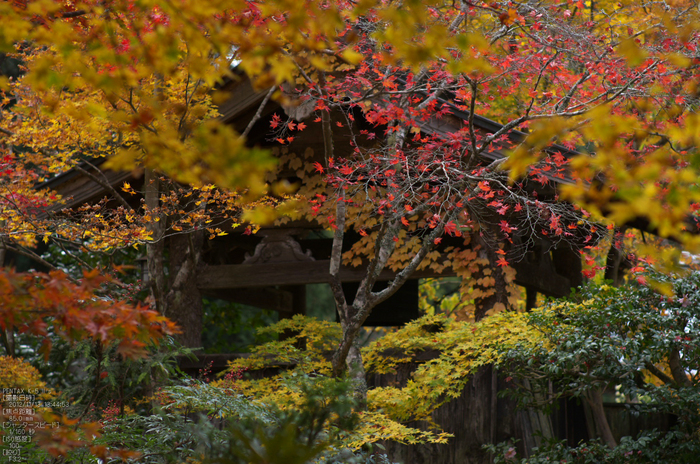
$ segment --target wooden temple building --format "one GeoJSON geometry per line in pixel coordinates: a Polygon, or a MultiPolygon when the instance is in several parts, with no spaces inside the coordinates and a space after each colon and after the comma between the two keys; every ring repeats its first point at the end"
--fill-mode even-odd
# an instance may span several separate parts
{"type": "MultiPolygon", "coordinates": [[[[304,286],[308,284],[326,283],[328,279],[331,238],[318,233],[318,225],[298,221],[280,226],[264,228],[254,235],[234,233],[212,240],[205,244],[196,285],[203,296],[215,297],[276,311],[283,315],[303,312],[304,286]]],[[[583,282],[579,252],[566,245],[554,246],[544,238],[539,238],[535,247],[528,250],[523,259],[511,263],[516,272],[515,283],[527,289],[531,299],[536,293],[554,297],[564,296],[583,282]]],[[[262,110],[259,119],[248,135],[249,145],[273,148],[277,144],[269,139],[269,119],[274,114],[284,114],[285,109],[275,102],[266,100],[267,91],[254,91],[249,80],[243,78],[229,83],[226,89],[232,96],[220,106],[222,120],[242,132],[256,113],[262,110]]],[[[105,183],[118,192],[124,182],[128,182],[138,191],[143,188],[143,177],[130,172],[95,171],[91,164],[82,171],[72,170],[43,183],[41,187],[55,190],[66,199],[65,207],[72,208],[88,203],[93,203],[111,195],[105,183]],[[93,172],[88,177],[83,171],[93,172]]],[[[318,132],[308,129],[297,134],[292,144],[284,146],[289,153],[302,153],[310,150],[322,157],[323,141],[318,132]]],[[[437,130],[448,132],[458,127],[468,115],[454,108],[451,118],[443,118],[437,130]]],[[[361,268],[344,266],[341,272],[343,282],[353,283],[360,280],[364,272],[361,268]]],[[[486,118],[474,117],[477,129],[489,134],[502,126],[486,118]]],[[[553,178],[551,183],[542,185],[537,192],[539,198],[554,198],[556,184],[565,180],[553,178]]],[[[451,276],[450,272],[418,271],[412,277],[413,283],[422,278],[451,276]]],[[[397,319],[376,318],[369,322],[373,325],[399,325],[407,320],[396,313],[397,319]]],[[[484,155],[487,161],[497,160],[505,155],[495,150],[484,155]]],[[[378,280],[391,280],[394,274],[386,269],[378,280]]],[[[293,115],[303,110],[296,108],[287,108],[293,115]]],[[[416,287],[409,282],[408,287],[416,287]]]]}

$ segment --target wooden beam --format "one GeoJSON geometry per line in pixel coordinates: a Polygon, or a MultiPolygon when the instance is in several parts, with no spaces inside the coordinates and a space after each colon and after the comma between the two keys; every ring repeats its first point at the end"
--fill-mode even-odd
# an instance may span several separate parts
{"type": "MultiPolygon", "coordinates": [[[[197,284],[201,291],[234,289],[275,286],[280,285],[302,285],[316,283],[326,283],[329,279],[329,259],[305,262],[289,262],[246,265],[224,265],[208,266],[199,273],[197,284]]],[[[570,294],[570,282],[567,278],[525,262],[512,264],[516,271],[516,284],[532,288],[545,295],[558,297],[570,294]]],[[[358,268],[343,266],[340,277],[343,282],[359,282],[364,276],[366,270],[363,266],[358,268]]],[[[422,278],[455,276],[453,272],[438,273],[430,270],[416,271],[411,277],[415,279],[422,278]]],[[[377,280],[392,280],[396,274],[392,271],[384,269],[377,280]]]]}
{"type": "MultiPolygon", "coordinates": [[[[300,285],[316,283],[326,283],[329,279],[329,272],[330,260],[320,260],[316,261],[271,263],[246,265],[226,265],[208,266],[198,275],[198,287],[202,290],[275,286],[276,285],[300,285]]],[[[365,268],[354,268],[345,266],[341,271],[341,280],[348,282],[359,282],[365,274],[365,268]]],[[[380,276],[380,280],[392,280],[394,273],[385,270],[380,276]]]]}

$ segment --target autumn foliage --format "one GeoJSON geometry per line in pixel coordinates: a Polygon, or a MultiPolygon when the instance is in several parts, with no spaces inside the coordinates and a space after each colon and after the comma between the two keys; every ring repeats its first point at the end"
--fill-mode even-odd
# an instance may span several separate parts
{"type": "Polygon", "coordinates": [[[139,306],[135,306],[100,295],[100,290],[111,280],[95,271],[86,272],[81,283],[73,283],[62,272],[21,274],[6,269],[0,276],[0,329],[5,330],[17,330],[44,338],[44,349],[50,349],[49,324],[54,333],[68,340],[90,340],[107,345],[118,342],[118,353],[130,357],[142,355],[146,346],[164,336],[174,334],[176,329],[173,323],[155,311],[139,306]]]}
{"type": "MultiPolygon", "coordinates": [[[[44,274],[0,273],[0,329],[42,337],[47,355],[52,337],[90,341],[101,350],[116,343],[119,360],[140,356],[151,341],[177,332],[161,314],[184,318],[202,309],[196,282],[205,240],[225,236],[244,223],[247,234],[282,211],[328,230],[333,234],[329,278],[342,327],[331,363],[323,366],[325,374],[352,378],[361,410],[367,403],[363,354],[356,341],[364,320],[419,269],[452,270],[463,278],[459,319],[479,319],[514,306],[512,264],[536,249],[564,248],[583,255],[588,279],[603,268],[592,249],[612,230],[615,245],[624,228],[639,227],[692,249],[698,246],[698,150],[698,12],[696,2],[514,1],[249,0],[107,1],[26,0],[0,3],[0,51],[17,66],[0,81],[0,247],[49,267],[61,268],[36,249],[39,244],[53,245],[69,256],[99,252],[108,255],[135,246],[145,252],[151,309],[114,300],[107,288],[120,284],[81,261],[74,281],[57,270],[44,274]],[[266,97],[244,128],[222,124],[218,106],[227,99],[225,85],[244,78],[266,97]],[[65,179],[77,172],[101,186],[108,196],[79,206],[51,191],[52,181],[65,179]],[[349,264],[366,270],[355,295],[344,294],[340,269],[349,264]],[[269,177],[277,165],[302,181],[293,203],[284,203],[291,191],[269,177]],[[114,186],[104,170],[129,171],[138,182],[114,186]],[[317,153],[298,144],[312,130],[318,140],[317,153]],[[386,289],[374,288],[385,268],[395,273],[386,289]],[[264,133],[256,138],[266,147],[252,146],[253,130],[264,133]],[[269,101],[277,102],[273,115],[263,111],[269,101]]],[[[425,418],[430,409],[384,402],[402,418],[425,418]]],[[[83,442],[66,431],[63,453],[83,442]]],[[[99,390],[102,365],[98,363],[95,391],[99,390]]],[[[99,362],[111,358],[95,348],[99,362]]],[[[186,342],[198,346],[197,333],[186,342]]]]}

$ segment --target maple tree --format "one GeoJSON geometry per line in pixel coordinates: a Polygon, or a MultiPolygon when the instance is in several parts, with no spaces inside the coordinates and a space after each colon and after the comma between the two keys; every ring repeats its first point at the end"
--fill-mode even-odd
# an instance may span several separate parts
{"type": "Polygon", "coordinates": [[[93,442],[99,435],[100,425],[94,421],[81,421],[85,412],[77,419],[69,418],[64,414],[58,414],[48,406],[42,406],[43,400],[56,400],[58,394],[43,381],[38,371],[18,356],[20,348],[15,346],[15,333],[21,333],[24,338],[31,336],[42,342],[38,351],[45,361],[49,359],[53,341],[64,340],[74,344],[80,342],[93,345],[97,356],[97,367],[94,372],[91,402],[95,400],[107,373],[104,368],[105,355],[110,349],[123,358],[134,359],[146,356],[150,347],[156,345],[165,337],[174,335],[177,331],[174,324],[156,311],[110,298],[108,286],[117,282],[99,274],[98,270],[86,272],[79,283],[74,283],[66,274],[56,271],[49,274],[33,273],[19,273],[4,269],[0,274],[0,327],[4,351],[9,355],[0,357],[0,367],[3,389],[3,402],[9,391],[22,398],[33,398],[21,404],[31,403],[35,407],[19,409],[4,408],[0,419],[3,424],[3,434],[15,435],[18,429],[30,429],[33,425],[51,423],[50,427],[44,427],[33,430],[34,442],[51,455],[57,458],[79,447],[89,447],[93,455],[103,458],[125,458],[138,456],[137,452],[121,449],[108,449],[93,442]]]}
{"type": "MultiPolygon", "coordinates": [[[[0,327],[3,331],[17,330],[44,338],[43,352],[50,350],[51,340],[48,336],[48,326],[52,326],[53,333],[70,340],[89,339],[101,344],[108,344],[119,341],[118,352],[124,356],[131,357],[143,354],[144,347],[152,341],[176,332],[175,325],[157,312],[122,302],[99,298],[97,293],[110,279],[99,275],[98,270],[86,273],[80,284],[74,284],[60,271],[48,275],[23,273],[15,273],[8,270],[0,278],[0,293],[3,297],[0,327]]],[[[16,352],[7,345],[7,350],[12,356],[16,352]]]]}
{"type": "MultiPolygon", "coordinates": [[[[334,230],[330,280],[345,335],[334,358],[334,375],[339,375],[347,366],[361,385],[364,371],[356,337],[371,309],[394,293],[417,268],[428,264],[443,236],[468,236],[489,269],[490,293],[480,291],[478,319],[491,307],[507,306],[508,260],[517,260],[542,237],[552,246],[563,243],[577,251],[592,247],[606,230],[598,221],[609,220],[620,226],[639,225],[694,247],[697,203],[695,141],[693,137],[695,56],[698,38],[693,26],[697,13],[692,2],[678,2],[674,7],[640,3],[527,2],[481,3],[404,2],[397,4],[380,2],[347,23],[341,42],[362,56],[361,61],[341,63],[331,72],[314,69],[300,57],[293,90],[286,90],[300,105],[286,125],[278,117],[270,122],[279,143],[293,147],[293,132],[308,120],[322,127],[326,161],[315,163],[316,172],[325,177],[326,192],[308,190],[312,216],[334,230]],[[367,271],[355,295],[344,295],[340,277],[345,233],[351,227],[363,238],[352,247],[367,271]],[[385,289],[373,291],[378,275],[387,266],[397,274],[385,289]],[[485,114],[499,123],[480,119],[485,114]],[[349,147],[337,143],[342,139],[349,141],[349,147]]],[[[473,250],[465,262],[478,256],[473,250]]]]}

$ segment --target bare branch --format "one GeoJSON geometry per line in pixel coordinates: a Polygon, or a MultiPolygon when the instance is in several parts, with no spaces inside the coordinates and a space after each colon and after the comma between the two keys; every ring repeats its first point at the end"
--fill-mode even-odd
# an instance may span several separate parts
{"type": "Polygon", "coordinates": [[[267,93],[264,98],[253,117],[250,121],[241,135],[246,138],[247,136],[255,124],[260,119],[263,110],[269,101],[273,94],[276,86],[272,86],[267,93]]]}
{"type": "Polygon", "coordinates": [[[133,211],[133,209],[128,203],[116,190],[108,181],[106,177],[102,171],[97,167],[90,163],[86,161],[84,162],[98,172],[99,172],[102,178],[97,177],[79,165],[75,165],[75,169],[82,173],[95,182],[104,188],[112,194],[115,200],[119,202],[123,207],[130,211],[133,211]]]}
{"type": "MultiPolygon", "coordinates": [[[[5,244],[5,248],[14,252],[20,255],[27,257],[31,259],[37,263],[42,265],[52,270],[58,270],[58,268],[54,265],[42,258],[42,257],[32,250],[27,249],[23,247],[9,245],[5,244]]],[[[75,281],[74,278],[70,280],[75,281]]]]}

